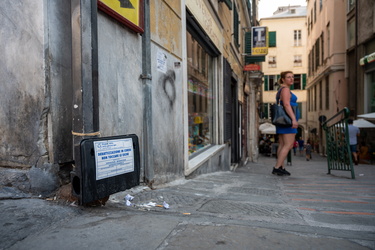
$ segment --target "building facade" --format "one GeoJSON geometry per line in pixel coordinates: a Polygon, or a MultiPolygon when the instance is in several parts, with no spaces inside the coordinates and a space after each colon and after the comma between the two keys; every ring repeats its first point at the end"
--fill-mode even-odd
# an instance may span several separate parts
{"type": "Polygon", "coordinates": [[[0,7],[10,14],[2,17],[1,37],[3,69],[0,73],[2,81],[1,102],[1,125],[0,184],[29,192],[48,193],[60,186],[62,168],[74,172],[80,163],[79,143],[86,138],[135,134],[139,137],[141,156],[141,180],[150,186],[204,173],[229,169],[250,159],[255,161],[256,154],[251,146],[255,136],[250,133],[254,128],[252,117],[257,115],[251,86],[259,79],[243,71],[245,43],[244,37],[246,29],[253,25],[256,1],[240,0],[207,0],[203,1],[187,0],[131,1],[132,7],[125,5],[115,7],[137,12],[128,19],[124,20],[107,9],[106,4],[120,4],[115,1],[86,1],[82,0],[46,1],[30,1],[3,1],[0,7]]]}
{"type": "Polygon", "coordinates": [[[347,65],[346,69],[347,73],[349,92],[349,99],[355,101],[348,104],[353,116],[361,114],[375,112],[375,89],[374,76],[375,64],[373,59],[375,50],[375,1],[371,0],[370,1],[356,0],[358,1],[348,0],[345,7],[347,23],[346,27],[347,55],[347,65]]]}
{"type": "Polygon", "coordinates": [[[280,77],[280,72],[285,71],[293,71],[295,79],[294,85],[290,88],[298,98],[298,102],[300,114],[299,124],[297,138],[301,137],[307,139],[307,94],[306,87],[307,69],[308,63],[306,50],[307,46],[306,6],[280,6],[271,17],[262,18],[259,25],[268,27],[269,37],[269,45],[268,54],[262,64],[262,69],[264,73],[264,82],[262,90],[262,107],[263,121],[268,121],[270,114],[270,105],[276,102],[275,98],[278,88],[277,82],[280,77]]]}
{"type": "Polygon", "coordinates": [[[321,0],[309,0],[307,3],[307,17],[308,33],[307,44],[308,62],[309,62],[307,83],[308,107],[308,113],[307,122],[309,137],[313,146],[315,151],[321,154],[326,154],[324,133],[321,126],[321,121],[334,115],[348,105],[348,88],[345,70],[346,66],[345,25],[346,27],[346,7],[345,1],[337,0],[333,1],[321,0]]]}
{"type": "MultiPolygon", "coordinates": [[[[347,0],[345,5],[346,17],[346,74],[348,85],[348,99],[353,101],[348,102],[348,108],[350,109],[352,117],[355,118],[359,115],[375,112],[375,0],[368,1],[362,0],[347,0]]],[[[375,150],[375,133],[374,129],[367,129],[361,129],[361,137],[359,143],[363,143],[368,146],[372,152],[375,150]]]]}

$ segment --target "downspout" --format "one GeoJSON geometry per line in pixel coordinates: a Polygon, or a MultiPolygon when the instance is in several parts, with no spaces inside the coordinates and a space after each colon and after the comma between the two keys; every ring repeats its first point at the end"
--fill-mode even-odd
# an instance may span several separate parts
{"type": "Polygon", "coordinates": [[[151,187],[154,181],[154,170],[153,166],[154,162],[153,157],[153,141],[152,106],[152,86],[151,63],[151,50],[150,27],[150,0],[144,0],[144,32],[142,36],[142,73],[141,77],[143,85],[143,101],[144,105],[143,109],[144,111],[143,116],[144,120],[143,125],[143,157],[145,176],[145,182],[151,187]]]}
{"type": "Polygon", "coordinates": [[[355,97],[355,106],[354,115],[355,119],[357,117],[358,107],[358,88],[357,84],[361,81],[358,80],[360,79],[358,75],[359,60],[358,55],[358,26],[359,28],[358,21],[358,9],[359,5],[358,1],[355,1],[355,83],[351,85],[355,88],[352,89],[355,90],[354,99],[355,97]]]}
{"type": "Polygon", "coordinates": [[[72,36],[72,71],[73,105],[72,114],[73,118],[72,123],[73,149],[74,168],[72,175],[73,195],[80,196],[82,192],[81,169],[81,165],[80,144],[81,140],[90,137],[99,136],[99,114],[98,91],[98,49],[97,26],[97,2],[84,0],[71,0],[72,36]]]}

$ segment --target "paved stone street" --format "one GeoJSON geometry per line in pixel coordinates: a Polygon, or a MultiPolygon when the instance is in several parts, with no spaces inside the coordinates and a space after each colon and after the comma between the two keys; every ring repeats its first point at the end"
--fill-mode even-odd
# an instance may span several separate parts
{"type": "Polygon", "coordinates": [[[46,200],[27,197],[17,194],[17,199],[10,199],[11,191],[1,190],[0,249],[70,249],[74,248],[141,249],[375,249],[375,166],[361,164],[355,167],[356,179],[351,179],[350,172],[334,171],[328,176],[326,158],[314,154],[311,162],[298,154],[292,158],[292,165],[287,167],[292,176],[277,176],[270,174],[275,158],[260,156],[258,163],[250,163],[231,172],[221,172],[203,175],[189,180],[181,180],[158,187],[154,191],[142,186],[112,195],[104,207],[78,207],[46,200]],[[124,199],[127,193],[133,196],[132,206],[126,206],[124,199]],[[163,201],[169,205],[169,209],[163,208],[163,201]]]}

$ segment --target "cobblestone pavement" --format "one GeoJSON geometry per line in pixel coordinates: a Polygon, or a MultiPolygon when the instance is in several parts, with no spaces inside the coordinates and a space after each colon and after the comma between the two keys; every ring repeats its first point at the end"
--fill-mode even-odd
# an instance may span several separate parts
{"type": "Polygon", "coordinates": [[[104,247],[111,249],[275,249],[375,249],[375,165],[355,165],[356,178],[352,180],[350,172],[334,171],[328,176],[326,158],[313,154],[313,161],[306,161],[303,155],[292,156],[292,166],[286,166],[292,176],[276,176],[271,174],[274,158],[261,156],[257,163],[249,163],[232,171],[207,174],[188,180],[180,180],[158,187],[153,190],[142,186],[112,195],[104,207],[82,207],[59,205],[52,201],[22,197],[15,199],[4,199],[0,201],[1,217],[0,249],[68,249],[80,247],[97,249],[104,247]],[[126,206],[124,198],[128,193],[134,197],[131,206],[126,206]],[[164,202],[168,205],[168,210],[162,206],[164,202]]]}

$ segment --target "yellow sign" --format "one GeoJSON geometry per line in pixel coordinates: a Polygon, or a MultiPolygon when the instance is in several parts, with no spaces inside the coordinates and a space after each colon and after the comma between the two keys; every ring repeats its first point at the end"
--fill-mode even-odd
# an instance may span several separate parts
{"type": "Polygon", "coordinates": [[[268,28],[263,26],[255,26],[257,27],[252,27],[252,55],[264,55],[268,54],[268,28]]]}
{"type": "Polygon", "coordinates": [[[142,0],[98,0],[98,8],[110,15],[119,21],[124,23],[128,25],[132,28],[139,32],[143,32],[141,13],[143,13],[142,8],[142,3],[141,5],[142,0]]]}

